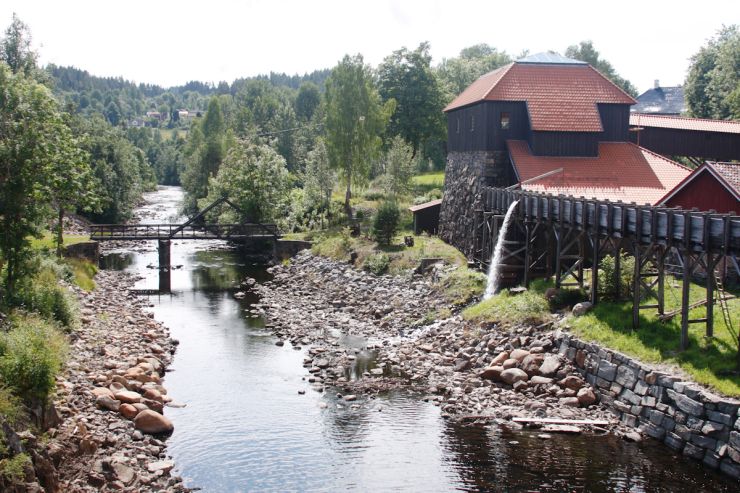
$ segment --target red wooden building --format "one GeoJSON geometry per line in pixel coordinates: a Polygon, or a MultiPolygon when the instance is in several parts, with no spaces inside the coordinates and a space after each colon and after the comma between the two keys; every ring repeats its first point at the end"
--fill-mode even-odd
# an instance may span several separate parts
{"type": "Polygon", "coordinates": [[[686,209],[696,208],[703,211],[714,210],[719,213],[740,212],[740,163],[724,163],[708,161],[696,169],[660,200],[659,204],[671,207],[680,207],[686,209]]]}

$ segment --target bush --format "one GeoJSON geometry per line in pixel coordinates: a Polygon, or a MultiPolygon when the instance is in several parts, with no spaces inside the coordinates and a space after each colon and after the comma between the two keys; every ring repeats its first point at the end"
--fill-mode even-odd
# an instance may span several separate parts
{"type": "Polygon", "coordinates": [[[364,261],[362,266],[363,270],[368,271],[376,275],[380,275],[387,272],[390,264],[390,259],[388,255],[384,253],[378,253],[380,254],[369,255],[364,261]]]}
{"type": "MultiPolygon", "coordinates": [[[[601,260],[598,275],[600,295],[608,299],[613,299],[616,287],[615,282],[615,270],[616,272],[615,257],[612,255],[607,255],[601,260]]],[[[632,291],[632,285],[634,277],[634,257],[628,256],[622,251],[620,259],[621,265],[621,273],[620,278],[621,280],[620,293],[623,297],[629,297],[632,291]]]]}
{"type": "Polygon", "coordinates": [[[25,475],[26,468],[33,464],[29,455],[25,453],[20,453],[14,456],[0,460],[0,475],[12,482],[18,482],[22,481],[25,475]]]}
{"type": "Polygon", "coordinates": [[[351,248],[351,240],[349,228],[343,228],[340,235],[335,237],[330,237],[321,239],[315,242],[311,249],[312,253],[336,260],[344,261],[349,260],[351,248]]]}
{"type": "Polygon", "coordinates": [[[482,295],[485,289],[487,278],[483,273],[463,267],[459,267],[443,275],[441,279],[437,285],[444,295],[448,302],[454,305],[463,305],[467,303],[475,297],[482,295]]]}
{"type": "Polygon", "coordinates": [[[55,377],[61,368],[67,352],[67,347],[64,336],[51,324],[35,316],[15,315],[11,322],[9,331],[0,333],[0,376],[5,384],[17,395],[24,399],[46,399],[55,386],[55,377]]]}
{"type": "Polygon", "coordinates": [[[47,319],[54,320],[66,327],[70,328],[74,326],[77,320],[77,308],[76,303],[66,289],[58,285],[56,279],[44,275],[36,277],[33,282],[19,290],[17,304],[28,311],[37,313],[47,319]]]}
{"type": "Polygon", "coordinates": [[[400,211],[396,201],[383,201],[380,205],[376,214],[373,226],[373,233],[378,243],[382,245],[389,245],[397,232],[400,216],[400,211]]]}
{"type": "Polygon", "coordinates": [[[588,296],[585,290],[581,289],[556,289],[555,295],[549,300],[550,310],[557,310],[568,307],[571,307],[578,303],[588,300],[588,296]]]}

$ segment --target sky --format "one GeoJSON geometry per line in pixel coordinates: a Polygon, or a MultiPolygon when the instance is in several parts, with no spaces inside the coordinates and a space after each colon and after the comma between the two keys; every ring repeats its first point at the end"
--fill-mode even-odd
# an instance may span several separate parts
{"type": "Polygon", "coordinates": [[[740,24],[740,4],[736,1],[704,0],[700,2],[651,0],[591,1],[403,0],[242,0],[177,0],[3,0],[0,6],[0,25],[4,32],[14,12],[29,26],[42,64],[72,65],[100,76],[121,76],[132,81],[157,84],[167,87],[195,80],[214,83],[271,72],[300,73],[332,67],[346,54],[362,53],[366,62],[374,66],[400,47],[416,48],[422,41],[430,41],[433,64],[458,55],[462,48],[484,42],[515,56],[528,49],[530,54],[551,50],[563,53],[568,46],[589,39],[602,56],[642,92],[652,87],[657,78],[663,86],[681,85],[685,78],[691,56],[724,25],[740,24]]]}

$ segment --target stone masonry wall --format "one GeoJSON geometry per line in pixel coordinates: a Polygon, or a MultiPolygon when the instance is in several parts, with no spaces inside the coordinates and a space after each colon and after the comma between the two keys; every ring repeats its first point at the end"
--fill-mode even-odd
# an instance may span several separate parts
{"type": "Polygon", "coordinates": [[[660,440],[673,449],[712,468],[716,468],[733,477],[740,479],[740,401],[715,395],[693,383],[661,371],[656,371],[626,356],[591,343],[586,343],[564,333],[560,340],[559,354],[575,363],[599,395],[600,401],[616,414],[625,425],[637,428],[654,438],[660,440]]]}
{"type": "Polygon", "coordinates": [[[492,185],[505,186],[510,184],[510,165],[506,153],[491,151],[470,151],[468,152],[452,152],[448,154],[445,172],[445,186],[443,200],[440,211],[439,236],[463,252],[469,259],[473,252],[475,241],[475,210],[481,208],[483,187],[492,185]]]}

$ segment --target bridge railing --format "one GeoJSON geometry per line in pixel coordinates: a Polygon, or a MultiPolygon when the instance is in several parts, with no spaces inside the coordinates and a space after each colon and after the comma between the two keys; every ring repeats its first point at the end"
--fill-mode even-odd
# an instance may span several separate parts
{"type": "Polygon", "coordinates": [[[247,223],[249,224],[230,224],[190,225],[183,228],[180,224],[99,224],[90,226],[91,238],[97,240],[108,240],[123,239],[127,240],[146,239],[224,239],[269,236],[278,237],[279,231],[275,224],[247,223]]]}
{"type": "Polygon", "coordinates": [[[505,213],[513,202],[519,201],[515,216],[521,220],[573,227],[596,232],[602,236],[631,237],[644,244],[655,243],[681,247],[691,251],[705,251],[719,253],[740,253],[740,216],[729,214],[638,205],[634,203],[613,202],[562,195],[555,195],[519,190],[510,190],[490,187],[483,190],[483,211],[505,213]]]}

